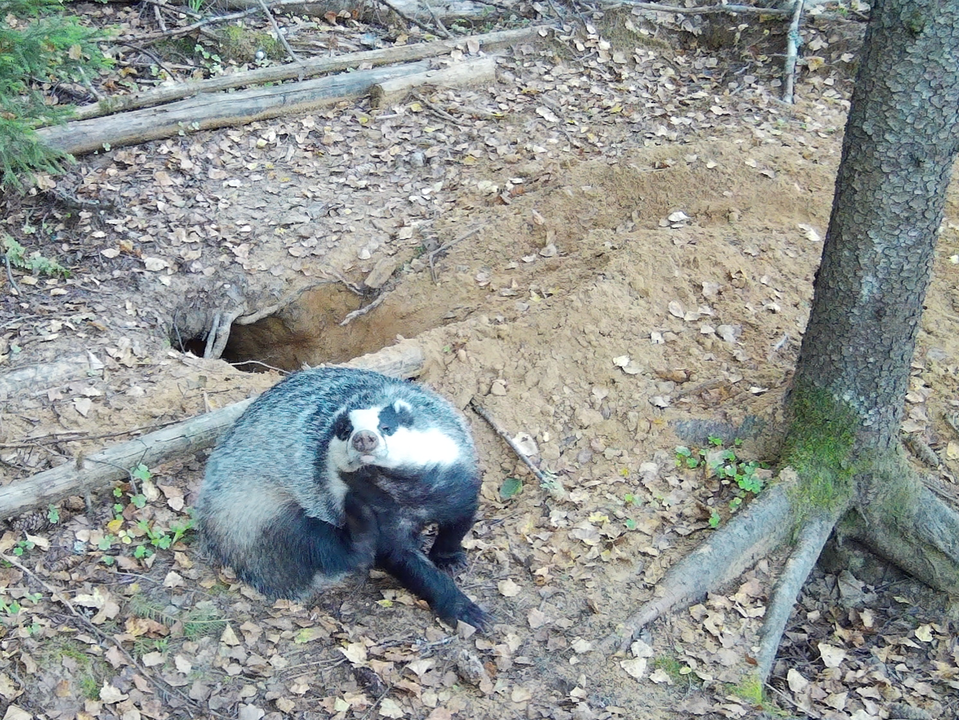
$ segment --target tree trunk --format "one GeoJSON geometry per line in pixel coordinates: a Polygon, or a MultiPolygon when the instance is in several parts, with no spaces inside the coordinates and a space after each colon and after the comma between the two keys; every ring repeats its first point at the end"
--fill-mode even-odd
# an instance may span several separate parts
{"type": "Polygon", "coordinates": [[[896,445],[913,353],[948,186],[957,152],[958,54],[958,5],[934,0],[883,0],[874,6],[866,35],[846,129],[832,212],[817,277],[810,319],[803,340],[794,384],[800,390],[818,387],[849,407],[859,419],[857,445],[883,452],[896,445]]]}
{"type": "Polygon", "coordinates": [[[899,429],[925,294],[931,277],[934,253],[958,146],[958,5],[930,0],[882,0],[873,7],[847,123],[832,213],[817,277],[810,319],[803,339],[790,404],[794,420],[787,439],[785,458],[807,482],[807,492],[797,500],[807,504],[855,502],[854,515],[844,525],[880,554],[932,586],[957,594],[957,518],[922,486],[899,452],[899,429]]]}

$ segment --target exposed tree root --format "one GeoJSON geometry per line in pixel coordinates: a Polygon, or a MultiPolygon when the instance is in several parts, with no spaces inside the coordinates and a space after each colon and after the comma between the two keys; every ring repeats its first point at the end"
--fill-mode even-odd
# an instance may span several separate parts
{"type": "Polygon", "coordinates": [[[861,499],[855,512],[850,513],[839,528],[842,534],[853,537],[881,556],[928,585],[956,597],[958,592],[960,552],[960,519],[955,508],[946,504],[924,485],[899,454],[893,462],[878,469],[869,487],[877,491],[869,497],[861,499]]]}
{"type": "Polygon", "coordinates": [[[781,483],[768,489],[746,509],[714,533],[700,546],[671,569],[658,586],[659,597],[646,603],[619,628],[601,642],[600,649],[605,654],[625,650],[643,627],[676,607],[687,605],[735,577],[787,540],[794,526],[794,511],[786,490],[795,474],[787,468],[781,474],[781,483]]]}
{"type": "Polygon", "coordinates": [[[816,563],[831,532],[837,527],[841,535],[852,536],[930,586],[956,596],[958,580],[958,537],[960,521],[956,512],[925,488],[898,456],[875,463],[873,472],[860,473],[859,483],[869,490],[856,499],[838,500],[834,507],[803,518],[810,505],[791,496],[790,489],[798,486],[797,474],[789,467],[780,472],[780,483],[772,487],[753,504],[670,569],[658,588],[658,597],[646,603],[600,645],[600,651],[606,654],[625,651],[641,629],[667,612],[688,605],[732,579],[760,558],[788,540],[799,522],[796,545],[785,565],[769,603],[761,632],[756,675],[764,683],[771,672],[782,635],[802,587],[816,563]]]}
{"type": "Polygon", "coordinates": [[[802,587],[817,561],[825,544],[835,526],[839,513],[819,515],[805,522],[799,534],[797,545],[785,564],[773,595],[768,605],[761,634],[757,659],[757,675],[761,681],[765,683],[771,672],[782,636],[802,587]]]}

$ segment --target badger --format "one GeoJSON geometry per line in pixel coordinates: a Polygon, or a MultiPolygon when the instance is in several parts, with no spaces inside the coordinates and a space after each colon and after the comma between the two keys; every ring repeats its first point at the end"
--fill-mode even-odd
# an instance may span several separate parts
{"type": "Polygon", "coordinates": [[[296,372],[270,389],[252,403],[219,442],[209,458],[195,507],[202,549],[216,561],[233,568],[238,577],[268,597],[307,600],[347,574],[376,567],[389,573],[405,588],[425,600],[442,620],[455,625],[458,619],[484,630],[490,617],[457,587],[447,571],[466,563],[461,543],[476,518],[480,480],[474,446],[464,419],[448,402],[426,388],[362,369],[320,368],[296,372]],[[429,554],[421,550],[421,531],[431,522],[438,526],[429,554]]]}

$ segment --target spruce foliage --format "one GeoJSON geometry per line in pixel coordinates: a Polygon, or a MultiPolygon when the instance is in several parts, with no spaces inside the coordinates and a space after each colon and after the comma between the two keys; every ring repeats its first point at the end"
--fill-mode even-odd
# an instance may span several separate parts
{"type": "Polygon", "coordinates": [[[96,44],[95,31],[82,27],[76,17],[65,15],[61,0],[0,0],[0,185],[8,189],[21,190],[37,171],[56,172],[69,157],[46,147],[39,141],[34,128],[40,125],[63,121],[71,112],[71,106],[49,104],[43,88],[57,82],[85,82],[107,65],[108,61],[96,44]]]}

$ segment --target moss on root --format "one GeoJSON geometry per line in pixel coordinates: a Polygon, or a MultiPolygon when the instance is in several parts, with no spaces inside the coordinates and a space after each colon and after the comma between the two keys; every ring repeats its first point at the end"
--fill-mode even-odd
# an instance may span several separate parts
{"type": "Polygon", "coordinates": [[[852,409],[837,400],[827,391],[815,388],[795,388],[791,401],[792,421],[785,440],[782,457],[784,464],[793,468],[799,477],[799,483],[791,490],[791,497],[797,508],[800,520],[814,511],[828,511],[848,502],[853,489],[853,477],[864,467],[863,459],[856,456],[856,442],[859,419],[852,409]]]}

